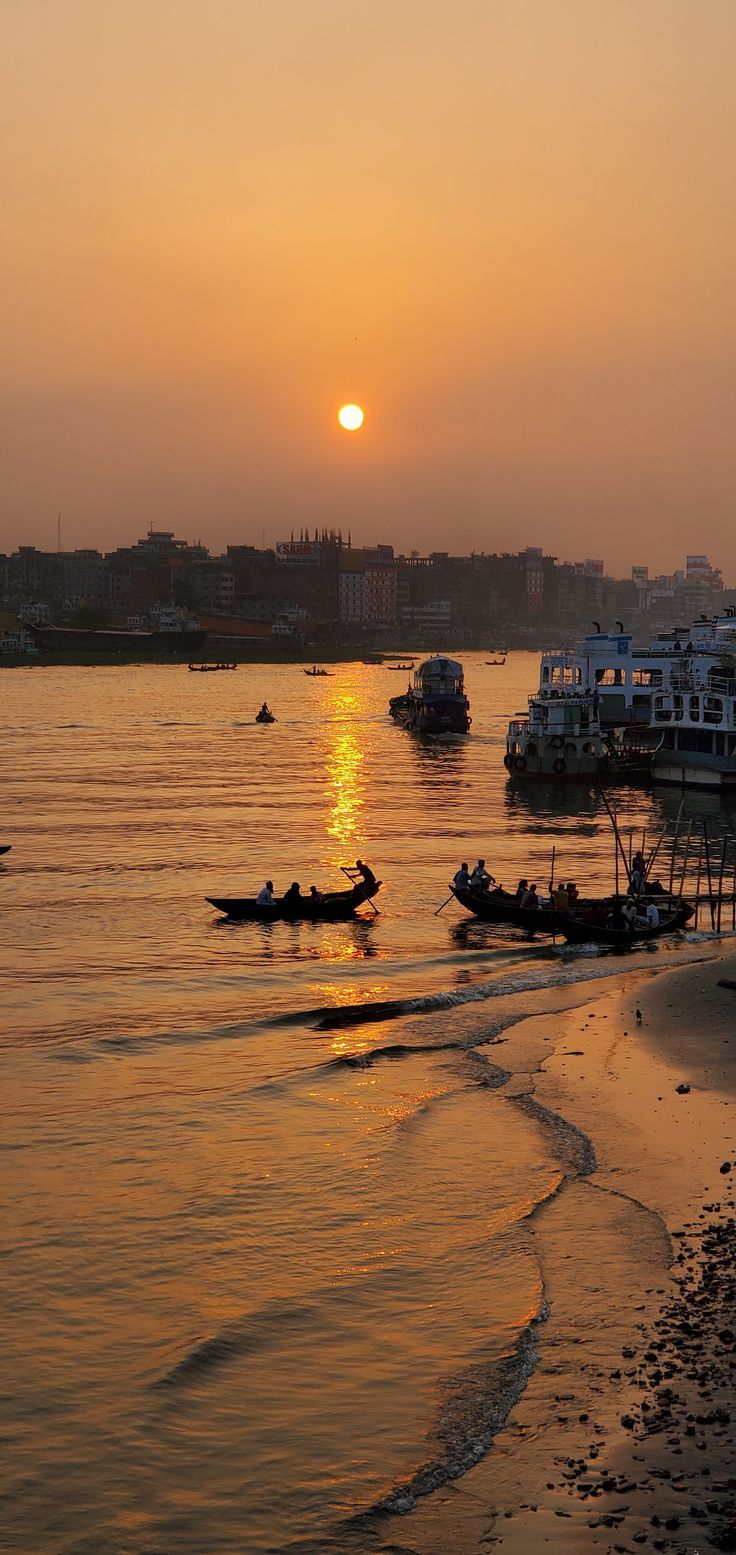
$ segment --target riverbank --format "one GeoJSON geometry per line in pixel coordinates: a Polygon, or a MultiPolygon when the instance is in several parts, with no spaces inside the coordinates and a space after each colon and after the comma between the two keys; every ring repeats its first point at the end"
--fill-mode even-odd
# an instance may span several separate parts
{"type": "Polygon", "coordinates": [[[675,971],[628,978],[574,1012],[522,1021],[504,1049],[504,1066],[514,1067],[517,1095],[576,1129],[595,1151],[595,1170],[575,1177],[533,1217],[532,1231],[550,1315],[537,1333],[538,1362],[525,1391],[482,1463],[392,1528],[393,1548],[431,1555],[451,1547],[461,1555],[492,1547],[517,1555],[542,1547],[553,1554],[656,1548],[677,1554],[736,1547],[736,1481],[733,1477],[734,1430],[728,1393],[733,1381],[734,1126],[736,993],[717,984],[736,975],[736,956],[704,948],[705,959],[675,971]],[[513,1057],[530,1062],[525,1080],[513,1057]]]}

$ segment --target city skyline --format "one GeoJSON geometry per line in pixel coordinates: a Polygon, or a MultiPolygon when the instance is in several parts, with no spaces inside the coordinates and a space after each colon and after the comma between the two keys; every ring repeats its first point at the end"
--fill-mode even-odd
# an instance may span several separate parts
{"type": "Polygon", "coordinates": [[[602,532],[614,571],[632,554],[651,568],[660,552],[717,551],[732,574],[736,567],[735,462],[729,412],[736,366],[736,319],[729,265],[736,225],[733,191],[736,112],[731,85],[736,13],[724,0],[654,0],[612,8],[571,0],[441,4],[398,12],[382,0],[356,16],[335,0],[217,3],[206,11],[194,0],[98,7],[81,0],[56,8],[32,0],[7,15],[1,74],[8,129],[0,154],[5,194],[0,442],[4,473],[0,544],[6,550],[31,532],[52,545],[59,510],[70,545],[123,544],[131,521],[200,534],[214,550],[230,537],[257,544],[301,525],[339,525],[359,538],[389,528],[405,549],[445,549],[448,528],[459,550],[514,548],[520,530],[555,554],[600,554],[602,532]],[[346,437],[336,422],[339,405],[355,401],[366,411],[360,434],[346,437]]]}

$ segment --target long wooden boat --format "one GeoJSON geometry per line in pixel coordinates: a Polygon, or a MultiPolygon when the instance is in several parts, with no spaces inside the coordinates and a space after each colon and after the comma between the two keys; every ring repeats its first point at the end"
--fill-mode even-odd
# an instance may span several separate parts
{"type": "Polygon", "coordinates": [[[490,891],[476,891],[459,888],[451,884],[449,888],[461,906],[482,920],[508,924],[531,931],[553,934],[557,932],[563,916],[547,908],[529,909],[521,908],[514,895],[500,888],[490,891]]]}
{"type": "Polygon", "coordinates": [[[687,914],[679,910],[662,917],[657,927],[645,925],[636,926],[630,929],[618,929],[603,925],[592,925],[579,918],[560,918],[559,931],[569,943],[599,943],[605,945],[614,945],[626,948],[637,942],[658,938],[683,927],[692,913],[692,908],[687,903],[682,905],[689,908],[687,914]]]}
{"type": "Polygon", "coordinates": [[[611,898],[579,899],[576,914],[558,913],[546,907],[527,909],[520,907],[514,895],[500,888],[486,892],[467,890],[450,885],[450,890],[460,904],[481,920],[508,924],[531,932],[563,936],[570,941],[621,944],[644,938],[654,938],[673,929],[685,926],[693,915],[693,905],[685,899],[673,898],[651,887],[649,892],[655,899],[662,914],[662,925],[654,931],[646,927],[629,930],[620,930],[586,922],[586,916],[590,910],[609,902],[611,898]]]}
{"type": "Polygon", "coordinates": [[[190,672],[199,673],[211,673],[225,671],[236,671],[238,666],[236,662],[219,662],[210,664],[197,664],[189,663],[188,668],[190,672]]]}
{"type": "MultiPolygon", "coordinates": [[[[357,908],[367,899],[368,893],[362,886],[346,891],[326,893],[321,901],[315,901],[309,896],[301,897],[298,902],[284,902],[284,898],[278,898],[270,905],[259,904],[254,898],[205,898],[208,902],[231,919],[269,922],[282,920],[293,921],[331,921],[348,919],[354,916],[357,908]]],[[[381,886],[379,881],[370,893],[374,896],[381,886]]]]}
{"type": "Polygon", "coordinates": [[[334,672],[329,672],[324,669],[315,667],[311,669],[304,669],[304,674],[311,678],[329,678],[334,677],[334,672]]]}

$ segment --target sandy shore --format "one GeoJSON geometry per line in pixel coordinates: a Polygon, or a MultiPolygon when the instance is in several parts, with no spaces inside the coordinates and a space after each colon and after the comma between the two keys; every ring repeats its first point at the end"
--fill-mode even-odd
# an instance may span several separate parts
{"type": "MultiPolygon", "coordinates": [[[[534,1216],[532,1229],[549,1305],[549,1320],[539,1328],[539,1361],[528,1387],[487,1456],[468,1474],[384,1529],[385,1548],[434,1555],[451,1550],[458,1555],[499,1547],[508,1555],[656,1549],[679,1555],[736,1549],[736,1414],[732,1392],[736,1366],[733,1257],[736,1132],[732,1111],[736,1080],[736,992],[717,986],[721,978],[736,979],[736,954],[722,954],[712,945],[703,947],[703,959],[673,971],[637,973],[600,987],[586,1006],[520,1022],[504,1048],[504,1064],[515,1071],[507,1089],[511,1102],[563,1120],[593,1145],[597,1165],[590,1175],[571,1175],[563,1191],[534,1216]]],[[[571,1145],[560,1127],[561,1160],[571,1145]]]]}

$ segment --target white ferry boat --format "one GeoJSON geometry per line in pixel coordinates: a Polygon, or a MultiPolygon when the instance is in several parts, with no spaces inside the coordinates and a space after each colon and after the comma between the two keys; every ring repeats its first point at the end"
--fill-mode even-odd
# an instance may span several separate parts
{"type": "MultiPolygon", "coordinates": [[[[651,751],[631,741],[624,744],[611,729],[602,732],[596,693],[566,685],[548,686],[528,699],[528,714],[519,714],[509,722],[504,763],[510,776],[520,780],[539,778],[549,781],[591,780],[604,775],[608,781],[646,783],[650,778],[651,751]]],[[[555,668],[562,668],[562,656],[557,656],[555,668]]]]}
{"type": "Polygon", "coordinates": [[[542,655],[539,692],[590,694],[602,730],[623,730],[629,737],[649,739],[654,747],[651,776],[655,782],[711,789],[736,789],[736,609],[710,620],[703,618],[688,629],[674,628],[654,636],[647,647],[634,648],[632,635],[618,622],[618,632],[590,634],[570,652],[542,655]]]}

